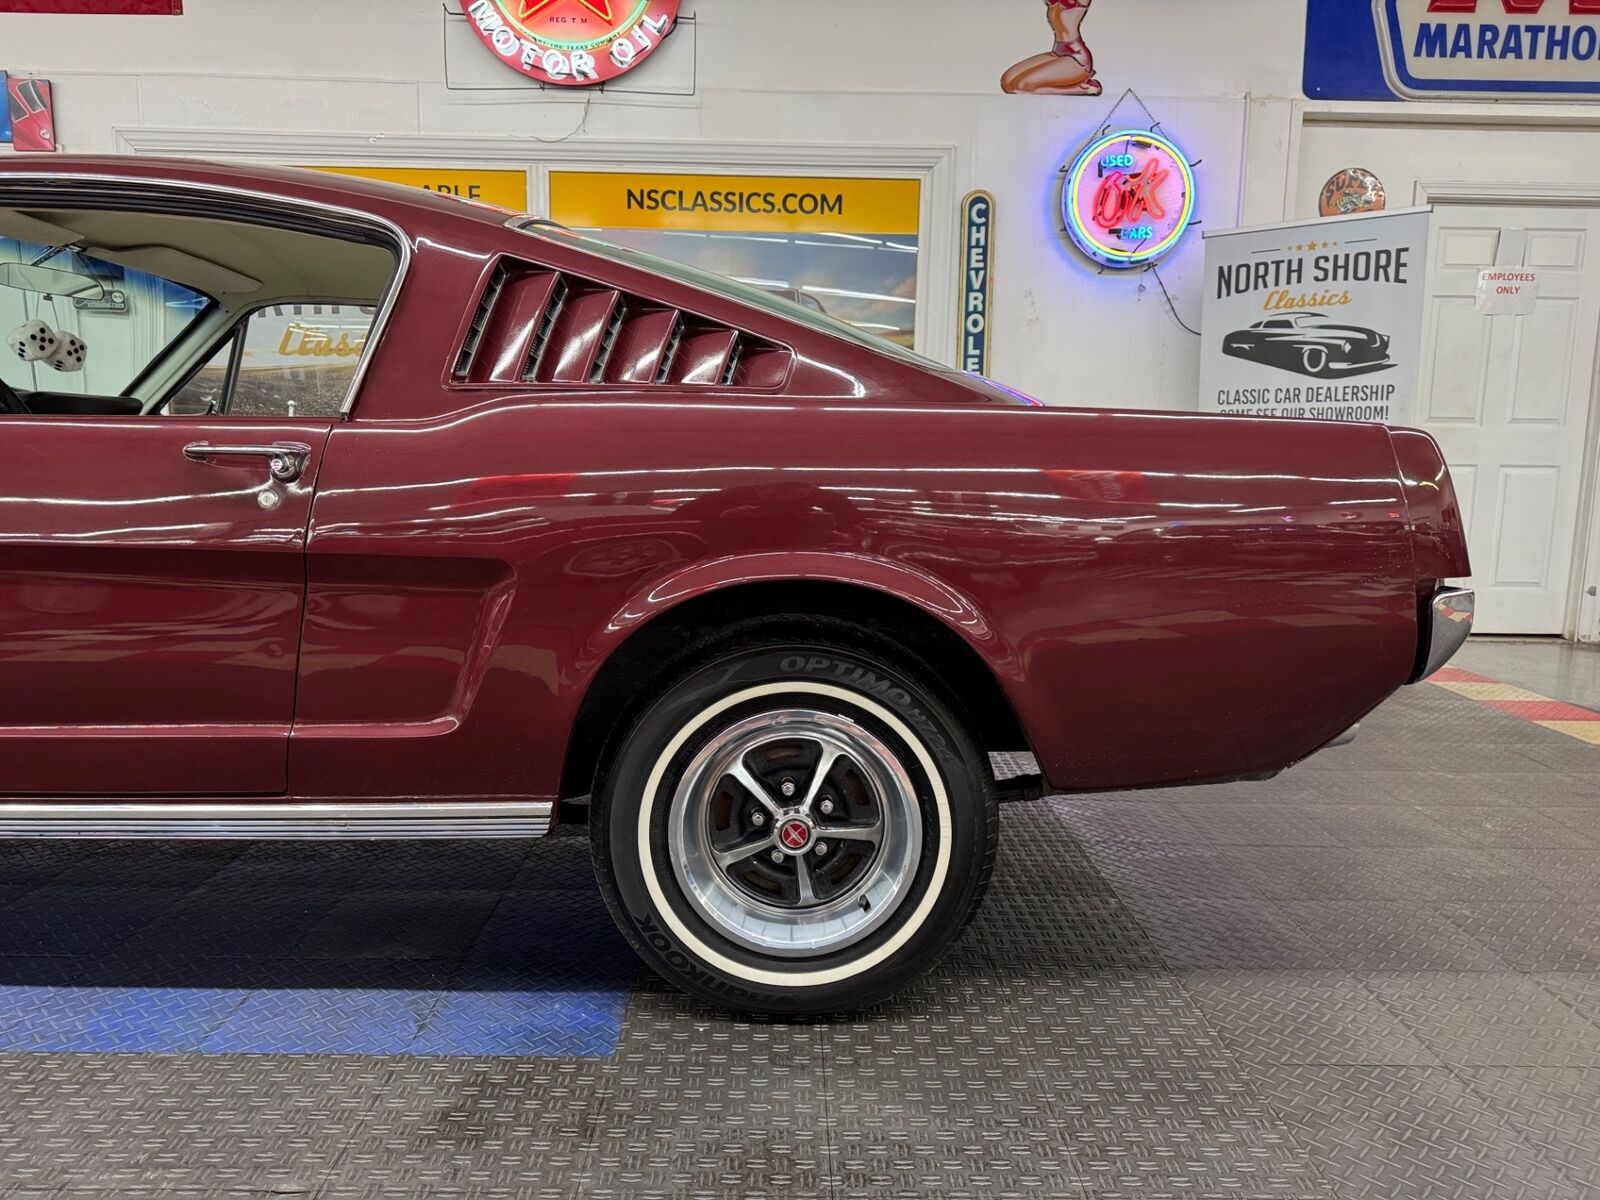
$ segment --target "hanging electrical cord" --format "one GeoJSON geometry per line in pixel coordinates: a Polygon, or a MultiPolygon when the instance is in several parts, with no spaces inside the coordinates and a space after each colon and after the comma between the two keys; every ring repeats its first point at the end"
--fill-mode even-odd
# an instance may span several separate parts
{"type": "Polygon", "coordinates": [[[1198,337],[1202,336],[1199,330],[1194,328],[1184,321],[1176,308],[1175,304],[1156,266],[1152,265],[1149,269],[1149,273],[1155,277],[1174,319],[1178,325],[1191,334],[1198,337]]]}

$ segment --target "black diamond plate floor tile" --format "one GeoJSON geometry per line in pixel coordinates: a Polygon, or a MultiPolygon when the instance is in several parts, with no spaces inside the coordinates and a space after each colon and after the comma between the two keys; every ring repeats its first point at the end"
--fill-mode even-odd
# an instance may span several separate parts
{"type": "Polygon", "coordinates": [[[1067,1144],[1087,1178],[1089,1194],[1106,1200],[1218,1196],[1276,1198],[1333,1197],[1333,1190],[1324,1180],[1311,1155],[1288,1126],[1280,1123],[1275,1128],[1191,1128],[1144,1124],[1134,1130],[1091,1126],[1067,1131],[1067,1144]]]}

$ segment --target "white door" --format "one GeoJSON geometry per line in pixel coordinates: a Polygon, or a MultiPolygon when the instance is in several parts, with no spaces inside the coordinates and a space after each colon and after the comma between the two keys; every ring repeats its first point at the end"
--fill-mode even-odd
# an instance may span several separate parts
{"type": "Polygon", "coordinates": [[[1435,210],[1419,423],[1439,440],[1452,471],[1466,522],[1478,599],[1477,632],[1513,634],[1566,634],[1577,563],[1580,507],[1586,502],[1587,437],[1595,388],[1597,335],[1600,331],[1600,210],[1578,207],[1440,205],[1435,210]],[[1530,315],[1479,315],[1474,304],[1478,271],[1491,265],[1537,268],[1541,282],[1537,309],[1530,315]]]}

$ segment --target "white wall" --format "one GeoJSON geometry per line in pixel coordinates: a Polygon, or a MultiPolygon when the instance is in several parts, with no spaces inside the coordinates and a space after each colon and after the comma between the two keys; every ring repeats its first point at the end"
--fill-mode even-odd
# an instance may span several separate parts
{"type": "MultiPolygon", "coordinates": [[[[1124,88],[1133,87],[1200,166],[1200,217],[1210,228],[1239,224],[1245,195],[1272,197],[1275,177],[1281,195],[1291,98],[1298,95],[1305,8],[1294,0],[1100,0],[1084,24],[1107,93],[1101,98],[1003,96],[998,76],[1013,61],[1046,48],[1050,38],[1038,0],[691,0],[697,68],[693,95],[554,94],[520,87],[478,91],[447,86],[444,49],[445,0],[188,0],[183,19],[0,16],[3,66],[56,80],[59,137],[69,152],[113,152],[132,130],[199,130],[236,149],[241,131],[359,135],[361,145],[394,145],[410,138],[502,138],[530,161],[557,161],[572,142],[666,142],[691,170],[705,146],[722,143],[920,146],[954,151],[935,230],[950,238],[958,200],[971,187],[987,187],[1000,201],[992,374],[1052,402],[1195,408],[1198,342],[1175,323],[1152,277],[1098,276],[1063,240],[1053,202],[1057,168],[1101,125],[1124,88]]],[[[1180,315],[1198,327],[1202,249],[1195,236],[1161,268],[1180,315]]],[[[935,256],[939,276],[929,282],[954,319],[955,255],[947,245],[935,256]]]]}

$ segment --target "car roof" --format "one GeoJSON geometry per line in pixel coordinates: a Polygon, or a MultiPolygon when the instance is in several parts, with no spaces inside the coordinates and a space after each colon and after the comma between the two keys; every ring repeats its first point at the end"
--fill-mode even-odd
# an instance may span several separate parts
{"type": "Polygon", "coordinates": [[[516,213],[393,183],[355,178],[309,169],[162,157],[126,156],[52,155],[35,158],[14,157],[0,161],[0,184],[16,181],[18,177],[41,176],[53,182],[70,182],[74,179],[119,179],[223,189],[324,204],[385,217],[414,235],[452,226],[502,226],[516,213]]]}

